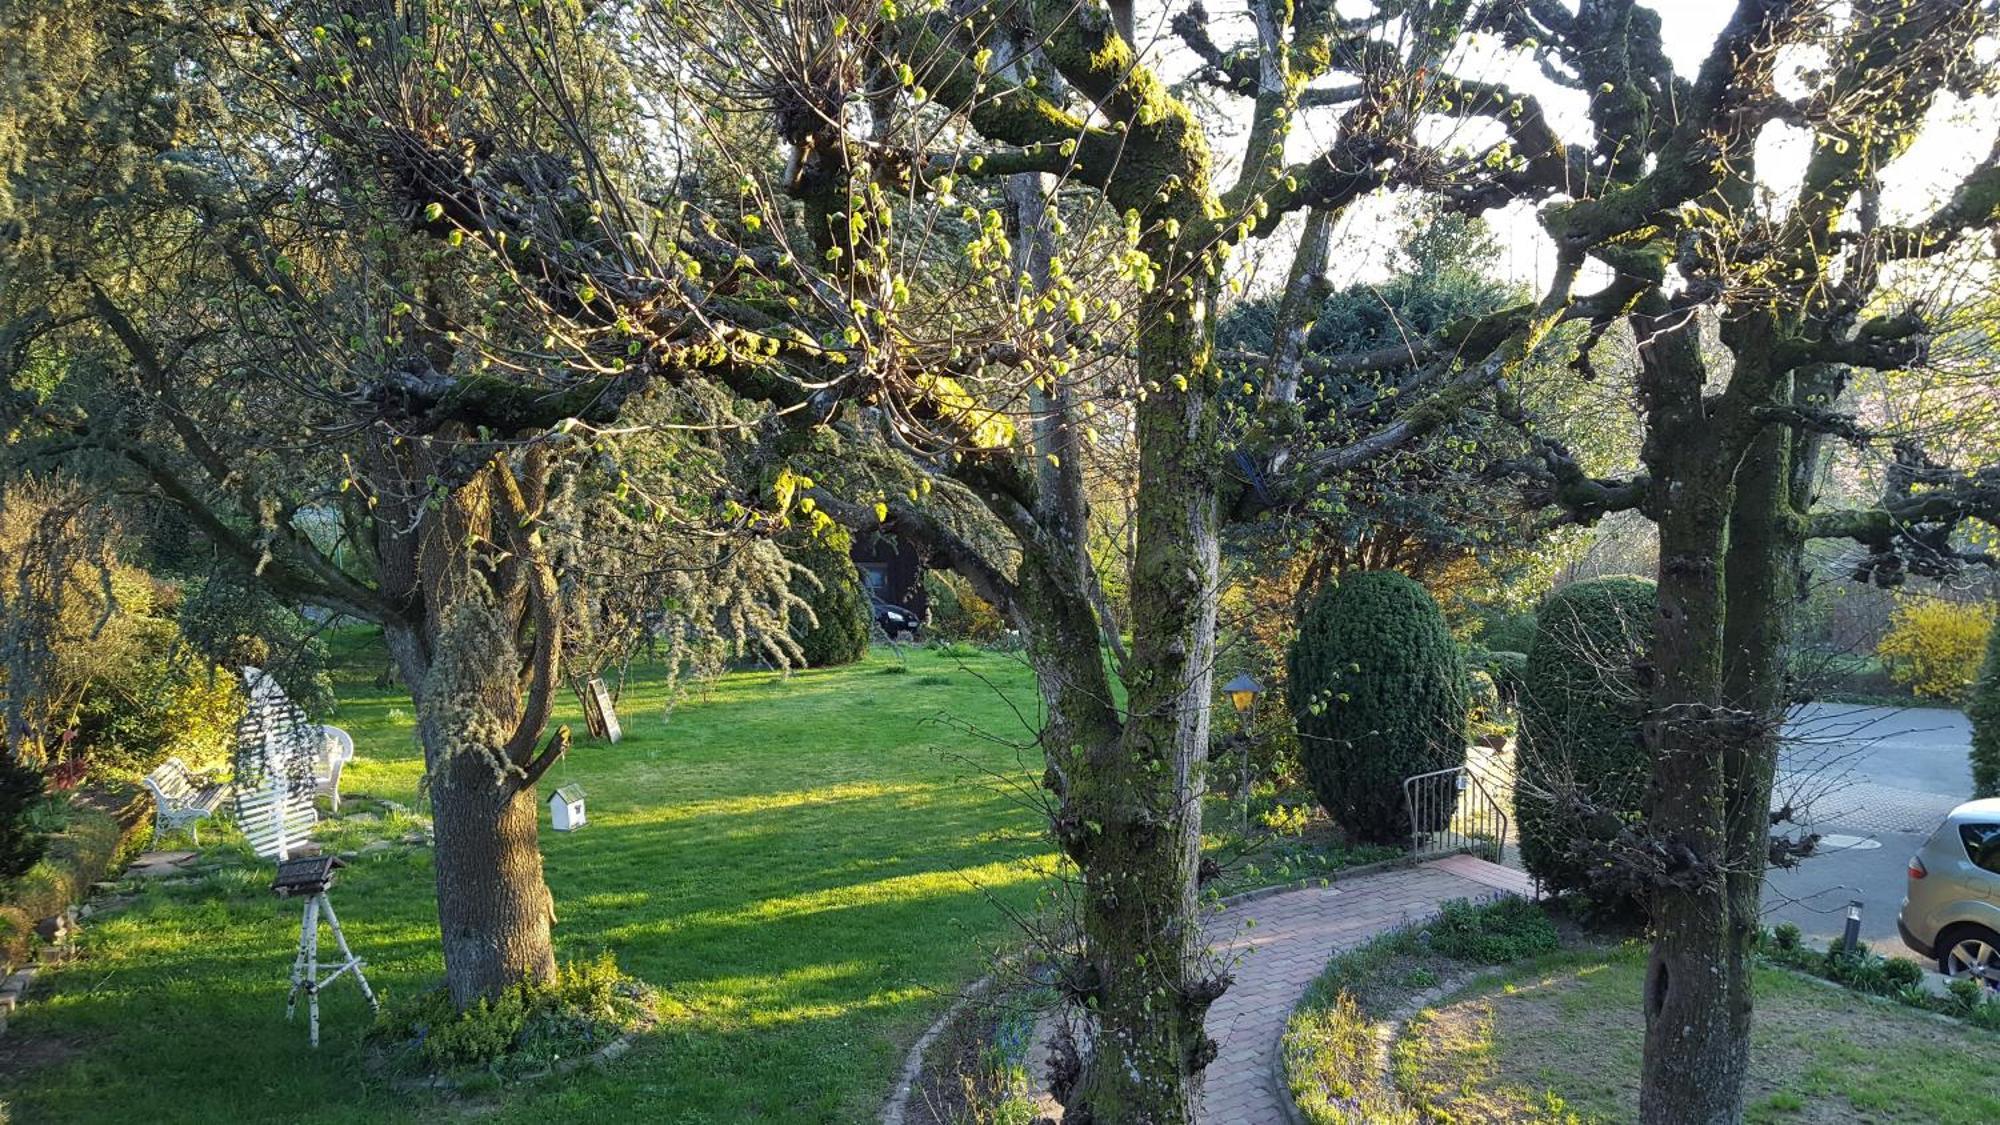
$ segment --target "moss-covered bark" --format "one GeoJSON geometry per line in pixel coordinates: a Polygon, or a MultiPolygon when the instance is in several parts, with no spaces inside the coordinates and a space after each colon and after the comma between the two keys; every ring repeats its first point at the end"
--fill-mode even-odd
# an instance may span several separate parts
{"type": "Polygon", "coordinates": [[[1655,767],[1647,805],[1649,834],[1663,857],[1651,903],[1653,942],[1646,978],[1642,1118],[1649,1125],[1715,1125],[1740,1119],[1742,1072],[1730,1041],[1729,985],[1718,959],[1727,946],[1728,908],[1723,859],[1725,852],[1723,755],[1728,726],[1721,705],[1725,600],[1721,565],[1730,503],[1734,450],[1704,402],[1705,371],[1691,318],[1664,309],[1632,318],[1640,353],[1649,429],[1643,453],[1656,485],[1651,513],[1660,530],[1658,597],[1652,658],[1653,694],[1643,733],[1655,767]]]}

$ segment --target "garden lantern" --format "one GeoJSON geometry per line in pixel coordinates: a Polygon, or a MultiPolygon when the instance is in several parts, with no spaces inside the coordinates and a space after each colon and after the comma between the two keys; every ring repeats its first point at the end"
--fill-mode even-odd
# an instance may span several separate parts
{"type": "Polygon", "coordinates": [[[1245,673],[1240,673],[1224,686],[1224,690],[1229,696],[1232,705],[1241,718],[1247,729],[1252,714],[1263,688],[1257,680],[1245,673]]]}
{"type": "Polygon", "coordinates": [[[1264,688],[1257,680],[1246,673],[1239,673],[1223,687],[1238,714],[1242,728],[1239,739],[1241,746],[1239,780],[1239,796],[1242,832],[1247,838],[1249,821],[1251,725],[1255,706],[1264,688]]]}
{"type": "Polygon", "coordinates": [[[581,785],[567,784],[559,787],[551,797],[549,802],[551,814],[552,826],[556,831],[573,831],[586,824],[585,793],[581,785]]]}
{"type": "Polygon", "coordinates": [[[1846,909],[1846,919],[1842,942],[1843,950],[1851,954],[1857,947],[1859,942],[1863,905],[1862,900],[1851,900],[1846,909]]]}

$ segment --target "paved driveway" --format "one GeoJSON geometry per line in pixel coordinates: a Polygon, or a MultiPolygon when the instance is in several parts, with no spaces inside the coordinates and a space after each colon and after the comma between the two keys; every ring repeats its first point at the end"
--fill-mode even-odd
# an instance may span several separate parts
{"type": "Polygon", "coordinates": [[[1802,706],[1790,718],[1773,801],[1774,808],[1791,805],[1796,819],[1825,836],[1824,852],[1791,871],[1772,871],[1764,895],[1767,922],[1791,921],[1813,936],[1829,938],[1840,934],[1849,900],[1863,901],[1863,937],[1883,952],[1904,953],[1894,923],[1904,892],[1906,863],[1948,811],[1970,795],[1969,722],[1959,711],[1933,708],[1892,708],[1818,703],[1802,706]]]}

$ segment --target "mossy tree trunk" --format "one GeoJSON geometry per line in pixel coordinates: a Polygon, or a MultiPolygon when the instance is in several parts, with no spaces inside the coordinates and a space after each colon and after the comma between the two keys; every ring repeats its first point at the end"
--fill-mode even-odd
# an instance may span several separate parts
{"type": "Polygon", "coordinates": [[[1118,741],[1090,748],[1064,802],[1084,870],[1082,926],[1094,988],[1095,1035],[1088,1064],[1066,1106],[1072,1120],[1102,1123],[1192,1123],[1201,1075],[1216,1049],[1204,1030],[1206,1011],[1228,982],[1208,965],[1196,905],[1202,791],[1208,743],[1219,557],[1217,484],[1219,449],[1204,326],[1188,302],[1164,302],[1159,315],[1147,316],[1140,340],[1141,377],[1169,388],[1183,382],[1188,390],[1151,395],[1137,410],[1140,462],[1136,557],[1131,578],[1132,602],[1149,610],[1136,616],[1127,680],[1129,713],[1118,741]]]}
{"type": "MultiPolygon", "coordinates": [[[[552,977],[554,906],[542,869],[535,781],[567,745],[565,729],[538,755],[535,746],[552,713],[561,631],[554,575],[532,518],[545,498],[549,467],[545,455],[532,450],[510,466],[507,454],[497,455],[429,504],[424,496],[390,500],[377,524],[381,588],[399,613],[384,624],[389,651],[414,695],[435,833],[434,873],[447,988],[460,1009],[496,996],[510,985],[552,977]]],[[[427,455],[404,442],[381,455],[409,471],[427,455]]]]}
{"type": "Polygon", "coordinates": [[[1651,514],[1659,528],[1658,600],[1652,661],[1652,705],[1643,730],[1655,766],[1647,806],[1650,833],[1664,857],[1651,904],[1653,935],[1644,999],[1646,1031],[1640,1108],[1646,1125],[1719,1125],[1740,1120],[1743,1073],[1732,1040],[1731,988],[1722,964],[1729,923],[1728,890],[1724,876],[1727,718],[1721,701],[1725,599],[1722,565],[1735,453],[1703,391],[1706,372],[1699,353],[1699,333],[1692,315],[1663,307],[1634,317],[1649,430],[1643,454],[1655,480],[1651,514]]]}

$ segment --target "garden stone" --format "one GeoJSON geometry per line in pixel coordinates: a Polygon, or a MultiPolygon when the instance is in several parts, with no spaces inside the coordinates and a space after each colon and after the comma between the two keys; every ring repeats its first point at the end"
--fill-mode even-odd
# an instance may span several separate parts
{"type": "Polygon", "coordinates": [[[358,854],[364,856],[378,854],[389,849],[394,846],[390,841],[377,839],[369,842],[360,848],[358,854]]]}
{"type": "Polygon", "coordinates": [[[194,860],[198,854],[192,851],[149,851],[139,856],[128,870],[127,875],[142,878],[154,878],[176,874],[182,866],[194,860]]]}

